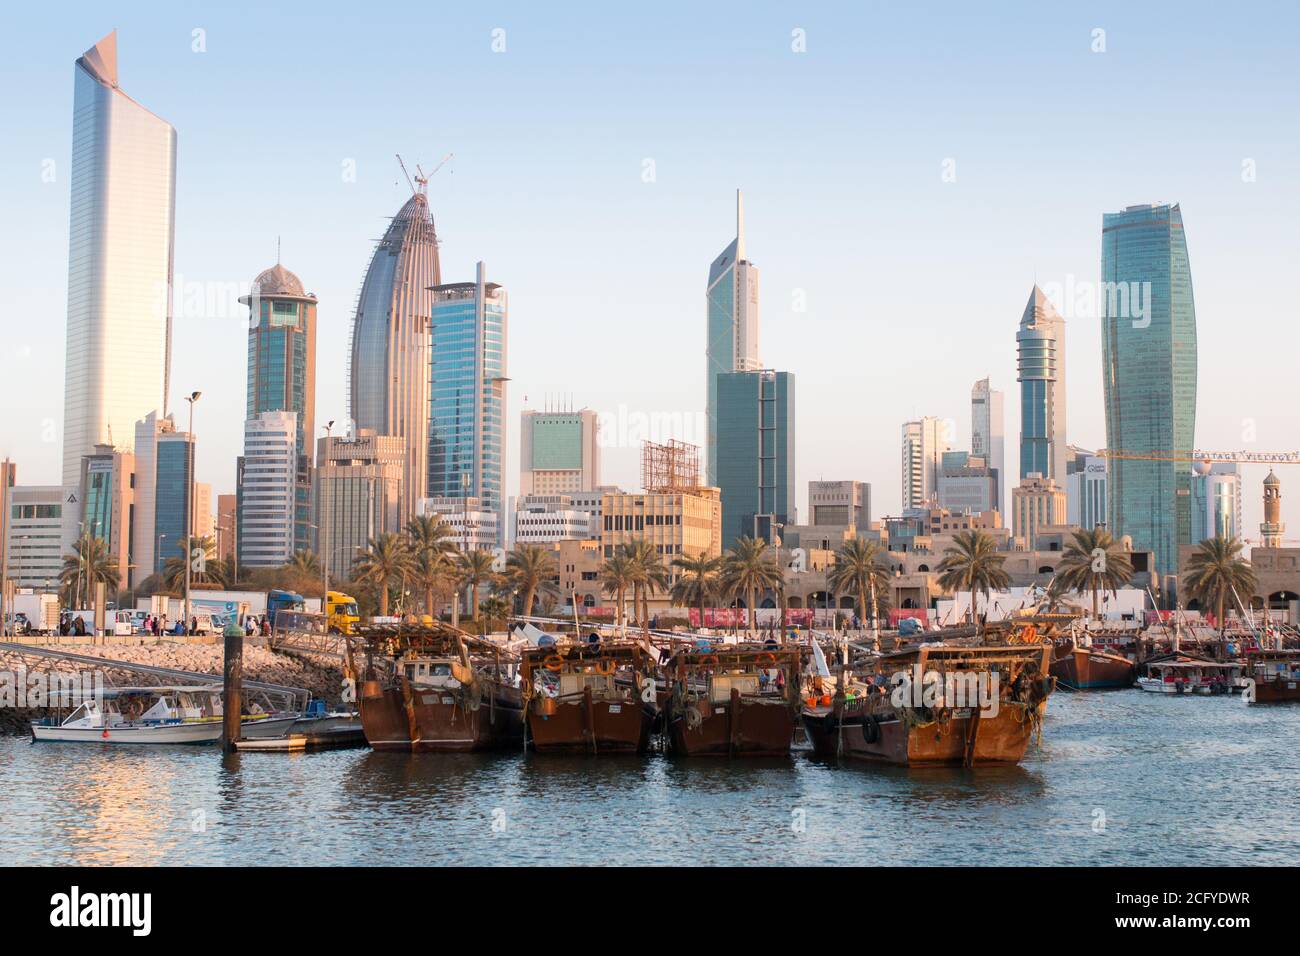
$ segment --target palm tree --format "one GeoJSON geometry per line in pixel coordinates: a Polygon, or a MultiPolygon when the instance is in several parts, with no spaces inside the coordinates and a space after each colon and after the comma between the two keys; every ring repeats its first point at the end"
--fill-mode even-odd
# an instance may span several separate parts
{"type": "Polygon", "coordinates": [[[304,549],[295,552],[290,561],[285,565],[286,569],[305,576],[319,577],[321,573],[321,565],[315,553],[310,550],[304,549]]]}
{"type": "Polygon", "coordinates": [[[486,634],[491,629],[494,622],[500,621],[504,625],[509,616],[511,608],[509,603],[503,598],[496,596],[492,596],[485,599],[477,609],[483,616],[482,627],[482,633],[486,634]]]}
{"type": "Polygon", "coordinates": [[[404,538],[396,533],[386,533],[368,541],[367,548],[359,554],[353,565],[353,581],[372,588],[378,593],[379,616],[388,616],[390,586],[412,568],[412,560],[410,551],[404,538]]]}
{"type": "Polygon", "coordinates": [[[539,593],[552,597],[558,594],[556,579],[557,571],[551,550],[536,544],[521,543],[508,555],[506,563],[506,577],[523,596],[522,612],[524,616],[531,616],[535,598],[539,593]]]}
{"type": "Polygon", "coordinates": [[[452,530],[436,515],[423,515],[412,518],[406,526],[406,535],[412,556],[412,573],[417,585],[423,589],[425,613],[434,616],[435,593],[454,573],[454,557],[456,549],[452,530]]]}
{"type": "Polygon", "coordinates": [[[993,537],[980,530],[958,532],[938,567],[938,580],[941,586],[954,593],[963,590],[971,592],[971,616],[977,635],[981,632],[979,616],[976,610],[977,593],[987,594],[994,589],[1003,589],[1010,585],[1010,577],[1003,567],[1005,555],[998,553],[993,537]]]}
{"type": "Polygon", "coordinates": [[[868,607],[870,611],[869,618],[873,627],[877,626],[879,611],[878,593],[889,588],[889,569],[881,560],[885,553],[879,542],[856,537],[845,542],[836,556],[835,562],[827,575],[827,584],[835,594],[850,594],[857,598],[860,618],[865,623],[868,619],[868,607]]]}
{"type": "Polygon", "coordinates": [[[223,588],[231,586],[230,572],[226,562],[215,558],[215,541],[209,536],[196,536],[189,539],[189,547],[180,549],[182,556],[167,558],[162,571],[162,587],[168,591],[181,592],[184,588],[187,555],[192,555],[197,551],[202,551],[203,561],[191,566],[191,585],[215,585],[223,588]]]}
{"type": "Polygon", "coordinates": [[[774,553],[765,540],[742,535],[724,559],[723,578],[732,590],[744,593],[748,610],[749,628],[752,633],[756,626],[756,604],[758,594],[765,590],[780,588],[783,584],[784,576],[774,553]]]}
{"type": "Polygon", "coordinates": [[[64,557],[60,578],[62,584],[68,591],[71,605],[78,603],[81,595],[87,595],[87,605],[97,583],[103,582],[109,594],[115,594],[120,579],[118,569],[111,557],[108,544],[104,539],[84,533],[75,543],[73,553],[64,557]]]}
{"type": "Polygon", "coordinates": [[[633,579],[633,597],[634,609],[642,625],[643,631],[648,639],[649,625],[648,598],[657,589],[667,589],[670,581],[670,573],[663,563],[661,555],[656,547],[646,538],[638,538],[625,543],[621,548],[631,564],[633,579]]]}
{"type": "Polygon", "coordinates": [[[698,556],[684,555],[672,559],[671,566],[680,572],[670,591],[673,601],[684,606],[695,605],[699,613],[699,626],[704,627],[705,603],[718,595],[720,573],[722,566],[722,557],[710,556],[702,552],[698,556]]]}
{"type": "Polygon", "coordinates": [[[1090,531],[1082,529],[1074,533],[1073,539],[1064,550],[1056,572],[1056,580],[1065,587],[1078,592],[1089,591],[1092,596],[1092,617],[1099,617],[1099,594],[1104,591],[1113,594],[1130,582],[1133,572],[1131,561],[1121,544],[1105,528],[1097,527],[1090,531]]]}
{"type": "Polygon", "coordinates": [[[602,591],[616,597],[617,621],[620,628],[624,627],[625,617],[625,601],[627,589],[635,584],[635,569],[623,549],[619,548],[604,561],[601,572],[602,591]]]}
{"type": "Polygon", "coordinates": [[[477,621],[479,610],[479,589],[482,584],[495,582],[498,576],[493,567],[495,558],[491,551],[473,550],[458,555],[457,566],[457,574],[460,587],[469,586],[471,590],[471,620],[477,621]]]}
{"type": "Polygon", "coordinates": [[[1252,595],[1256,587],[1256,577],[1249,561],[1240,555],[1244,544],[1236,537],[1219,536],[1201,541],[1188,560],[1184,580],[1187,593],[1204,605],[1213,605],[1216,610],[1216,619],[1222,635],[1225,627],[1224,614],[1225,604],[1234,591],[1239,599],[1241,594],[1252,595]]]}

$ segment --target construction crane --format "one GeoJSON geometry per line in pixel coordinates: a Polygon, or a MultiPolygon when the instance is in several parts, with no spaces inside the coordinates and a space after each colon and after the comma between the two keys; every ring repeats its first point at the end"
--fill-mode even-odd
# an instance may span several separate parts
{"type": "Polygon", "coordinates": [[[435,174],[448,162],[453,158],[454,153],[447,153],[427,176],[419,164],[416,164],[417,175],[412,178],[400,154],[395,155],[413,193],[427,194],[427,185],[430,178],[435,174]]]}
{"type": "Polygon", "coordinates": [[[1277,465],[1300,464],[1300,452],[1206,451],[1202,450],[1164,451],[1157,450],[1137,451],[1118,449],[1100,449],[1095,454],[1113,461],[1156,461],[1205,463],[1226,462],[1242,464],[1260,464],[1277,465]]]}

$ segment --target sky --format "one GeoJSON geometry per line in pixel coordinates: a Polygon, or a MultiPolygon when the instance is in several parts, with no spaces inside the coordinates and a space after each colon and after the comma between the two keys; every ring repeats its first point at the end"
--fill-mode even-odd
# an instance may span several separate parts
{"type": "MultiPolygon", "coordinates": [[[[394,154],[429,170],[454,153],[428,183],[445,281],[470,280],[477,260],[510,292],[508,493],[518,488],[518,411],[560,400],[609,415],[604,481],[638,487],[640,437],[702,439],[706,270],[734,234],[734,190],[744,189],[747,255],[760,269],[761,360],[796,375],[797,495],[804,518],[808,480],[852,478],[871,482],[873,518],[900,511],[900,424],[925,414],[953,420],[954,448],[969,447],[971,384],[987,376],[1006,396],[1007,470],[1015,469],[1019,421],[1014,333],[1034,282],[1062,288],[1098,279],[1102,213],[1145,202],[1180,202],[1186,224],[1199,332],[1198,448],[1276,451],[1300,449],[1294,383],[1300,331],[1285,293],[1300,261],[1300,30],[1295,5],[1265,2],[1228,10],[1201,3],[850,4],[665,3],[614,10],[599,4],[314,3],[77,4],[9,11],[0,49],[0,281],[6,361],[0,388],[0,452],[17,460],[19,484],[57,483],[60,471],[73,61],[116,27],[121,88],[178,129],[172,410],[196,389],[197,477],[232,493],[245,409],[246,311],[234,299],[277,255],[319,298],[316,422],[346,421],[346,354],[353,307],[375,241],[410,192],[394,154]]],[[[1105,446],[1098,318],[1060,303],[1067,319],[1068,440],[1088,448],[1105,446]]],[[[1264,467],[1245,468],[1245,533],[1257,538],[1264,467]]],[[[1300,536],[1300,469],[1281,470],[1288,537],[1300,536]]]]}

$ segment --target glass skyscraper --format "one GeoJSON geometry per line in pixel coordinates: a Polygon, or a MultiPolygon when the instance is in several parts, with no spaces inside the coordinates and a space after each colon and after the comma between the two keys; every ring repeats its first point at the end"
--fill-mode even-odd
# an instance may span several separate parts
{"type": "Polygon", "coordinates": [[[154,539],[153,567],[155,574],[164,570],[168,557],[182,557],[189,524],[190,466],[192,459],[191,435],[183,432],[167,432],[158,435],[156,446],[156,462],[154,498],[154,519],[152,531],[154,539]]]}
{"type": "Polygon", "coordinates": [[[723,548],[731,548],[741,536],[760,537],[772,544],[780,535],[780,526],[795,523],[795,381],[790,373],[763,370],[717,374],[717,486],[721,490],[723,548]]]}
{"type": "Polygon", "coordinates": [[[354,435],[364,428],[379,435],[403,437],[407,442],[403,490],[402,523],[414,516],[428,477],[427,442],[429,422],[430,288],[441,284],[437,237],[425,194],[426,182],[420,179],[415,193],[400,209],[377,246],[363,282],[354,318],[350,351],[349,398],[354,435]]]}
{"type": "Polygon", "coordinates": [[[255,278],[251,295],[239,299],[250,308],[247,363],[246,420],[256,419],[262,412],[294,412],[296,416],[293,538],[290,552],[311,549],[312,482],[311,459],[314,441],[316,319],[317,297],[307,294],[298,277],[278,263],[255,278]]]}
{"type": "Polygon", "coordinates": [[[760,369],[758,353],[759,332],[758,319],[758,269],[745,259],[742,195],[738,189],[736,201],[736,237],[711,264],[706,291],[707,332],[706,349],[706,485],[718,485],[717,443],[719,438],[717,374],[760,369]]]}
{"type": "Polygon", "coordinates": [[[427,443],[428,467],[426,493],[429,498],[478,498],[481,510],[497,513],[498,536],[504,528],[505,388],[507,369],[508,298],[503,286],[486,281],[484,263],[479,262],[475,281],[433,286],[432,291],[432,331],[428,377],[430,396],[427,443]]]}
{"type": "MultiPolygon", "coordinates": [[[[1192,282],[1181,211],[1176,205],[1138,205],[1103,216],[1100,302],[1107,442],[1110,451],[1129,453],[1186,451],[1194,447],[1197,383],[1197,334],[1192,282]]],[[[1131,535],[1135,550],[1154,550],[1158,575],[1177,573],[1177,545],[1191,540],[1190,471],[1184,462],[1112,458],[1109,480],[1110,528],[1115,535],[1131,535]]]]}
{"type": "Polygon", "coordinates": [[[1021,430],[1019,475],[1022,480],[1035,473],[1064,489],[1068,454],[1066,445],[1065,336],[1065,322],[1039,287],[1035,285],[1024,311],[1016,337],[1018,349],[1018,380],[1021,385],[1021,430]]]}
{"type": "Polygon", "coordinates": [[[118,86],[116,34],[110,33],[75,62],[74,83],[63,459],[63,484],[72,486],[80,480],[82,456],[93,454],[95,444],[108,443],[128,452],[133,447],[135,422],[166,406],[170,355],[176,132],[169,124],[126,95],[118,86]]]}

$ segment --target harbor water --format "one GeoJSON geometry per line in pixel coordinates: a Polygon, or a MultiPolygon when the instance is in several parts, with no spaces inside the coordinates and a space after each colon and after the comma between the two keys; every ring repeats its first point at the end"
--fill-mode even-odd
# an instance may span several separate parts
{"type": "Polygon", "coordinates": [[[32,743],[26,738],[0,737],[0,859],[9,864],[398,865],[640,864],[1109,865],[1293,864],[1300,856],[1300,705],[1247,706],[1238,698],[1173,697],[1129,691],[1051,696],[1042,742],[1018,768],[918,769],[823,764],[800,752],[785,760],[739,761],[663,758],[561,758],[526,754],[407,755],[355,750],[293,755],[253,753],[224,757],[217,749],[32,743]]]}

